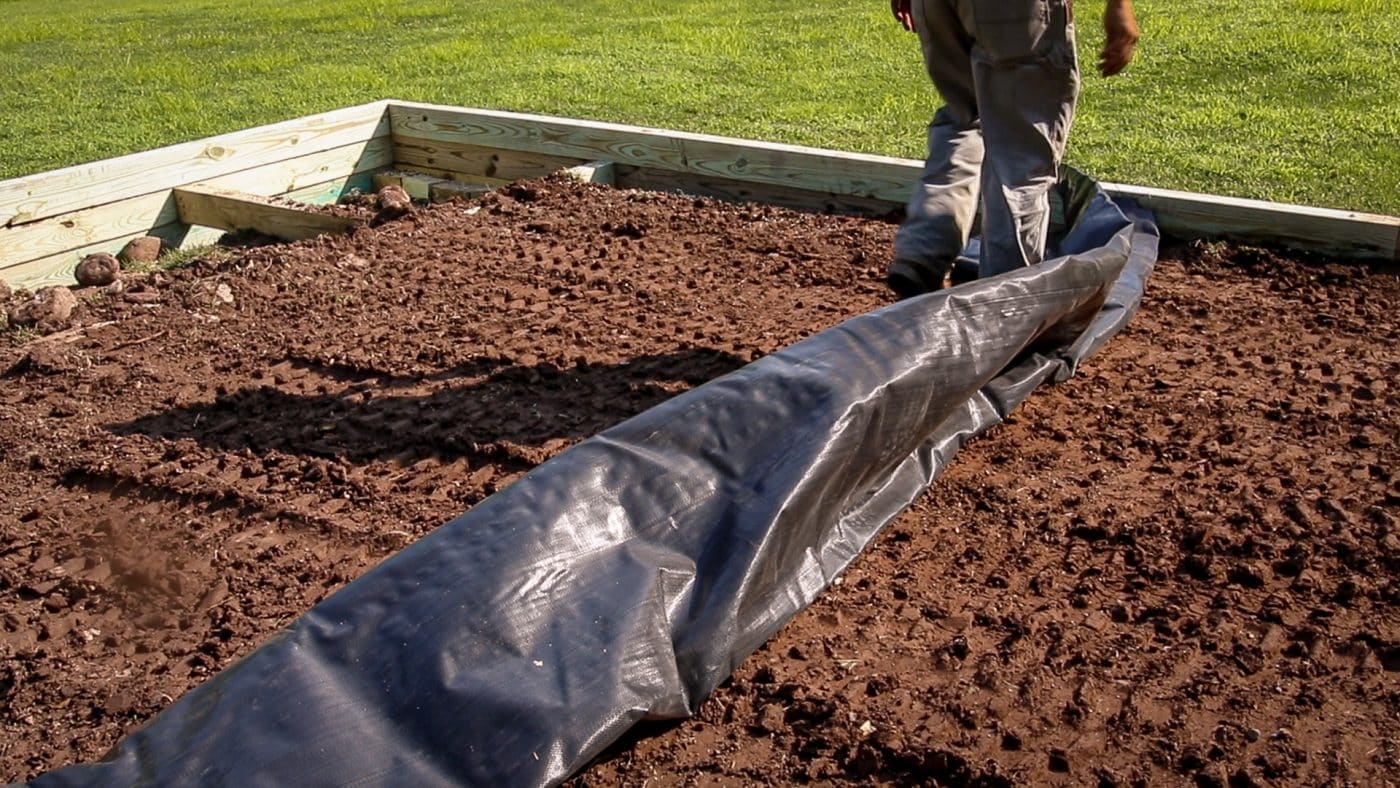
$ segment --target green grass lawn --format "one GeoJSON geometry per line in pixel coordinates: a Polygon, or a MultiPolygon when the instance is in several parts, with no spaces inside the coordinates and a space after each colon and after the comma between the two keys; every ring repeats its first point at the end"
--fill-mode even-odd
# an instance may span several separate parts
{"type": "MultiPolygon", "coordinates": [[[[547,3],[501,0],[244,0],[236,3],[170,0],[0,0],[0,177],[12,177],[386,97],[580,117],[919,158],[924,125],[937,100],[922,71],[916,40],[892,23],[886,0],[820,4],[773,0],[581,0],[547,3]]],[[[1400,17],[1391,0],[1138,0],[1145,41],[1129,73],[1109,81],[1087,74],[1069,159],[1105,180],[1400,214],[1400,17]]],[[[1089,65],[1102,38],[1098,22],[1103,0],[1080,0],[1081,59],[1089,65]]]]}

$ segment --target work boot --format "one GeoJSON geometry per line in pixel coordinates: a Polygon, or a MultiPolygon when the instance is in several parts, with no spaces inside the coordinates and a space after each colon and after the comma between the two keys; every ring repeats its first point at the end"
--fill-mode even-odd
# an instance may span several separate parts
{"type": "Polygon", "coordinates": [[[889,286],[901,300],[943,289],[947,286],[947,279],[953,261],[944,260],[927,263],[917,263],[909,260],[895,259],[887,271],[887,282],[889,286]]]}
{"type": "Polygon", "coordinates": [[[979,279],[979,265],[977,261],[964,256],[959,256],[952,267],[950,278],[952,287],[979,279]]]}

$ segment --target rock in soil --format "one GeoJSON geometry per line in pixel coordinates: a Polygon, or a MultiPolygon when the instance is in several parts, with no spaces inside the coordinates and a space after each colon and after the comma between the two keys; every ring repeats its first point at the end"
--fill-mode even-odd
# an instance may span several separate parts
{"type": "Polygon", "coordinates": [[[396,184],[390,184],[381,188],[378,192],[379,209],[374,219],[375,223],[380,223],[405,216],[413,212],[414,208],[412,201],[406,190],[396,184]]]}
{"type": "Polygon", "coordinates": [[[370,208],[374,208],[377,202],[377,196],[371,193],[367,193],[357,187],[350,189],[339,197],[337,201],[337,205],[370,208]]]}
{"type": "Polygon", "coordinates": [[[11,298],[13,294],[12,288],[7,281],[0,277],[0,305],[7,303],[11,298]]]}
{"type": "Polygon", "coordinates": [[[22,327],[34,327],[46,334],[65,328],[77,303],[76,297],[67,287],[45,287],[38,291],[28,300],[14,300],[7,306],[8,317],[11,324],[22,327]]]}
{"type": "Polygon", "coordinates": [[[154,236],[145,236],[129,241],[118,254],[118,258],[123,262],[130,263],[152,263],[157,261],[165,250],[167,244],[161,239],[154,236]]]}
{"type": "Polygon", "coordinates": [[[95,253],[82,258],[75,271],[75,276],[79,285],[85,287],[104,287],[116,281],[120,275],[121,265],[116,257],[107,253],[95,253]]]}

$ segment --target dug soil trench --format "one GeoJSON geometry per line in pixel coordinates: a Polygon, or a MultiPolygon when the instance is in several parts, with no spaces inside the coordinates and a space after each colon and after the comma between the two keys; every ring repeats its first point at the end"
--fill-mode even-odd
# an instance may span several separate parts
{"type": "MultiPolygon", "coordinates": [[[[0,355],[0,777],[13,781],[104,753],[116,740],[379,560],[462,512],[560,450],[676,393],[889,300],[881,281],[892,225],[547,180],[512,185],[476,206],[446,204],[351,236],[252,249],[227,260],[134,279],[124,294],[79,293],[79,329],[42,340],[10,333],[0,355]]],[[[1068,383],[1036,393],[1011,421],[963,450],[947,473],[809,610],[794,620],[703,705],[698,719],[649,731],[608,752],[577,784],[1164,783],[1306,785],[1400,781],[1400,474],[1399,282],[1361,267],[1281,260],[1266,252],[1202,246],[1168,250],[1137,319],[1068,383]]]]}

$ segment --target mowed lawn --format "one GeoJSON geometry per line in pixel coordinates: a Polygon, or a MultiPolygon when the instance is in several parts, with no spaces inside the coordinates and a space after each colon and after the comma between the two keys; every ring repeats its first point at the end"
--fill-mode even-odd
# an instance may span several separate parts
{"type": "MultiPolygon", "coordinates": [[[[922,71],[916,39],[892,23],[886,0],[840,3],[751,0],[574,0],[565,3],[516,0],[104,0],[0,1],[0,179],[60,167],[382,98],[397,98],[562,115],[921,158],[924,126],[937,100],[922,71]]],[[[1145,36],[1138,60],[1126,75],[1109,81],[1088,73],[1069,159],[1106,180],[1400,215],[1400,13],[1391,0],[1138,0],[1145,36]]],[[[1101,0],[1078,3],[1081,55],[1088,71],[1101,40],[1101,0]]]]}

